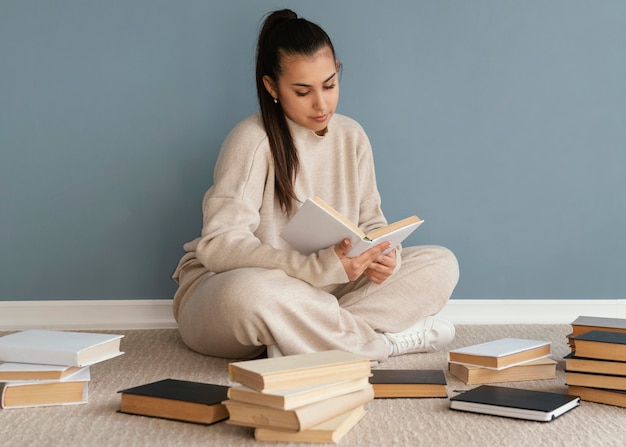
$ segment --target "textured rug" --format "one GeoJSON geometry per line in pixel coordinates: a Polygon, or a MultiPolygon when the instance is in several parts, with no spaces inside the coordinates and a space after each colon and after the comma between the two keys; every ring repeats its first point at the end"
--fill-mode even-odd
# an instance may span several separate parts
{"type": "MultiPolygon", "coordinates": [[[[227,372],[228,361],[195,354],[183,345],[175,329],[157,330],[113,331],[125,335],[122,344],[123,356],[93,366],[88,404],[39,408],[0,410],[0,439],[3,446],[187,446],[247,446],[260,444],[254,441],[252,429],[222,423],[206,426],[117,413],[120,401],[119,390],[165,378],[172,378],[232,385],[227,372]]],[[[378,399],[366,404],[367,414],[339,443],[343,446],[482,446],[494,445],[517,446],[626,446],[626,409],[588,402],[550,423],[535,422],[459,412],[449,410],[449,398],[435,399],[378,399]]],[[[503,384],[514,387],[566,393],[562,358],[568,351],[566,336],[570,331],[569,325],[474,325],[457,327],[457,335],[451,349],[505,337],[516,337],[552,341],[552,357],[559,361],[556,379],[503,384]]],[[[381,368],[447,369],[447,352],[400,356],[381,364],[381,368]]],[[[449,397],[456,395],[458,391],[472,388],[447,373],[449,397]]]]}

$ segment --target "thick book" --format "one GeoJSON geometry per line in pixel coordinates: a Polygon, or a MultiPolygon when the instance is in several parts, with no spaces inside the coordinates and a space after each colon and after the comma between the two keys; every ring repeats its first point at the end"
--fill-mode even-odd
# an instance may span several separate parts
{"type": "Polygon", "coordinates": [[[346,255],[352,257],[357,256],[367,249],[386,241],[391,243],[389,251],[397,246],[417,228],[422,224],[423,220],[416,216],[411,216],[372,231],[366,234],[352,222],[319,197],[307,199],[293,217],[281,231],[280,236],[294,248],[302,253],[307,255],[335,245],[348,237],[352,244],[346,255]]]}
{"type": "Polygon", "coordinates": [[[364,356],[338,350],[331,350],[311,353],[253,360],[234,362],[229,364],[229,371],[231,379],[243,385],[256,390],[266,392],[298,388],[365,377],[369,377],[371,372],[370,359],[364,356]]]}
{"type": "Polygon", "coordinates": [[[518,365],[541,358],[550,356],[551,344],[549,341],[543,341],[513,338],[504,338],[496,340],[469,346],[449,351],[449,362],[489,368],[498,370],[518,365]]]}
{"type": "Polygon", "coordinates": [[[572,337],[575,345],[575,355],[581,357],[609,360],[626,361],[626,333],[606,331],[594,330],[574,337],[572,337]]]}
{"type": "Polygon", "coordinates": [[[566,369],[565,374],[565,381],[567,385],[572,385],[619,390],[626,390],[626,376],[622,376],[602,374],[588,373],[568,371],[566,369]]]}
{"type": "Polygon", "coordinates": [[[278,442],[313,443],[321,443],[336,444],[361,420],[366,413],[364,406],[360,406],[354,409],[333,418],[309,429],[297,432],[279,430],[268,428],[255,428],[255,441],[278,442]]]}
{"type": "Polygon", "coordinates": [[[556,373],[557,361],[546,357],[508,368],[497,370],[461,364],[449,363],[449,373],[467,384],[481,384],[511,382],[550,379],[556,378],[556,373]]]}
{"type": "Polygon", "coordinates": [[[31,364],[22,363],[0,363],[0,381],[26,381],[49,380],[62,380],[67,379],[78,373],[86,367],[59,365],[31,364]]]}
{"type": "Polygon", "coordinates": [[[574,336],[594,330],[599,330],[626,333],[626,319],[605,317],[585,316],[578,316],[571,324],[573,329],[572,334],[574,336]]]}
{"type": "Polygon", "coordinates": [[[339,415],[372,401],[374,397],[373,388],[370,386],[358,391],[316,402],[289,410],[284,410],[241,402],[229,400],[224,402],[229,414],[227,423],[237,425],[260,428],[280,429],[290,431],[300,431],[309,429],[339,415]]]}
{"type": "Polygon", "coordinates": [[[565,361],[565,369],[569,371],[578,372],[582,372],[613,375],[619,375],[626,376],[626,362],[611,360],[593,359],[589,358],[579,357],[574,353],[570,353],[564,357],[565,361]]]}
{"type": "Polygon", "coordinates": [[[122,335],[33,329],[14,333],[0,337],[0,361],[7,362],[78,366],[87,366],[122,355],[119,348],[122,335]]]}
{"type": "Polygon", "coordinates": [[[375,398],[405,398],[414,397],[424,398],[447,397],[447,381],[443,370],[394,369],[376,369],[372,371],[372,375],[369,380],[373,387],[375,398]]]}
{"type": "Polygon", "coordinates": [[[626,391],[605,389],[601,388],[595,388],[571,385],[568,388],[568,393],[572,395],[579,396],[583,401],[587,401],[622,407],[626,407],[626,391]]]}
{"type": "Polygon", "coordinates": [[[224,420],[228,418],[228,412],[222,402],[227,399],[228,386],[214,384],[172,379],[162,380],[119,391],[121,398],[120,412],[125,413],[202,424],[210,424],[224,420]]]}
{"type": "Polygon", "coordinates": [[[280,409],[287,410],[310,404],[318,401],[345,394],[365,388],[369,386],[369,382],[367,376],[352,380],[348,380],[306,387],[270,392],[262,392],[240,385],[229,388],[228,393],[228,398],[232,400],[280,409]]]}
{"type": "Polygon", "coordinates": [[[572,395],[542,391],[521,389],[488,385],[483,385],[455,396],[450,399],[450,409],[490,415],[546,422],[551,421],[576,407],[580,404],[580,397],[572,395]]]}
{"type": "Polygon", "coordinates": [[[88,389],[90,378],[90,373],[89,368],[85,368],[67,380],[59,381],[52,380],[46,381],[22,381],[6,382],[0,383],[0,407],[5,409],[49,406],[79,404],[84,404],[88,402],[88,389]]]}

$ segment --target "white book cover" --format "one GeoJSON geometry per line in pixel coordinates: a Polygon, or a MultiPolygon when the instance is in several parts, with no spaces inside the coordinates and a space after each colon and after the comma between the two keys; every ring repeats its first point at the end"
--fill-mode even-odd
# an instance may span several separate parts
{"type": "Polygon", "coordinates": [[[543,341],[526,339],[510,338],[501,339],[451,350],[450,353],[457,353],[477,356],[502,357],[537,348],[550,344],[550,341],[543,341]]]}
{"type": "Polygon", "coordinates": [[[60,380],[68,380],[88,367],[81,367],[61,365],[33,364],[25,363],[0,363],[0,382],[54,380],[56,379],[50,379],[46,378],[58,376],[60,380]],[[11,377],[32,377],[31,379],[15,378],[11,377]]]}
{"type": "Polygon", "coordinates": [[[73,375],[71,379],[63,381],[57,381],[53,380],[47,381],[26,381],[4,382],[0,382],[0,407],[6,409],[49,406],[81,404],[86,404],[88,401],[88,397],[89,383],[91,379],[89,367],[84,367],[77,374],[73,375]],[[34,404],[13,405],[9,406],[5,405],[6,395],[10,390],[11,388],[20,387],[25,387],[34,386],[39,387],[43,385],[57,383],[61,383],[64,382],[83,382],[82,394],[82,398],[80,401],[70,402],[53,402],[34,404]]]}
{"type": "Polygon", "coordinates": [[[76,332],[33,329],[15,333],[0,337],[0,361],[16,363],[26,363],[77,366],[88,366],[123,354],[119,349],[121,339],[123,335],[76,332]]]}
{"type": "Polygon", "coordinates": [[[308,255],[329,247],[333,246],[347,238],[351,240],[351,247],[345,254],[351,257],[357,256],[369,248],[382,242],[389,241],[391,245],[389,251],[396,247],[418,227],[422,224],[423,220],[413,221],[408,225],[402,226],[393,231],[372,240],[368,239],[352,222],[345,222],[345,218],[338,213],[330,211],[315,201],[318,200],[323,203],[318,197],[314,200],[308,198],[280,233],[280,236],[294,248],[303,254],[308,255]]]}

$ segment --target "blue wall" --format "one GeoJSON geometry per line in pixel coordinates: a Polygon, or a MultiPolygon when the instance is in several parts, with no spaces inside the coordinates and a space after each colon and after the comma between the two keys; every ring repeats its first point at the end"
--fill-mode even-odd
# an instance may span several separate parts
{"type": "Polygon", "coordinates": [[[443,244],[457,252],[463,275],[453,298],[605,299],[626,297],[626,125],[626,2],[565,0],[347,1],[291,1],[166,0],[49,1],[3,1],[0,12],[0,300],[171,298],[176,286],[169,278],[182,252],[182,244],[198,234],[201,220],[200,200],[212,181],[212,167],[224,136],[240,119],[256,111],[253,74],[255,37],[264,13],[287,5],[323,26],[333,38],[344,66],[340,111],[361,121],[373,143],[384,208],[391,221],[416,212],[427,221],[408,241],[413,244],[443,244]]]}

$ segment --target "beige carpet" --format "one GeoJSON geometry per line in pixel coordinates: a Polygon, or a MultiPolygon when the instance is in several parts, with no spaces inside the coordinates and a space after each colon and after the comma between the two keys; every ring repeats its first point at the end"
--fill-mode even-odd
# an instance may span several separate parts
{"type": "MultiPolygon", "coordinates": [[[[120,398],[117,390],[169,377],[229,385],[226,360],[207,357],[190,352],[182,343],[175,330],[143,330],[139,331],[115,331],[126,335],[122,343],[123,356],[93,366],[89,403],[85,405],[24,409],[0,410],[0,444],[5,447],[22,446],[233,446],[256,445],[251,429],[221,423],[205,426],[117,413],[120,398]]],[[[533,446],[626,446],[626,409],[587,402],[552,422],[546,423],[525,421],[465,413],[449,410],[449,399],[389,399],[370,402],[367,406],[368,414],[339,444],[343,446],[533,446]]],[[[499,325],[495,326],[458,326],[454,348],[505,337],[533,338],[552,341],[552,357],[559,360],[556,380],[512,383],[507,385],[566,393],[562,357],[567,353],[566,338],[570,328],[566,325],[499,325]]],[[[380,366],[386,368],[446,369],[446,352],[394,357],[380,366]]],[[[473,388],[448,375],[448,393],[451,397],[459,390],[473,388]]]]}

